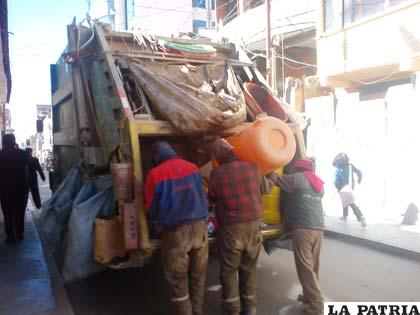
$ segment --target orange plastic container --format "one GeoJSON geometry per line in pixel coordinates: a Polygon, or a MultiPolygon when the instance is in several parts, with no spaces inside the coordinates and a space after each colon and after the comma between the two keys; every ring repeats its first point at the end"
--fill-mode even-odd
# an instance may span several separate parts
{"type": "Polygon", "coordinates": [[[296,149],[296,143],[293,133],[286,123],[274,117],[265,117],[256,121],[237,135],[230,137],[226,139],[234,148],[235,155],[242,160],[255,163],[260,169],[263,174],[266,174],[276,170],[288,164],[293,159],[296,149]]]}

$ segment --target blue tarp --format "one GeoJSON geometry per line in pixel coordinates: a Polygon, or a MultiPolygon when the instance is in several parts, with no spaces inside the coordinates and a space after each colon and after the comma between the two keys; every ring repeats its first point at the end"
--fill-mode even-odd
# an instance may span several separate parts
{"type": "Polygon", "coordinates": [[[80,174],[80,165],[73,168],[65,179],[54,193],[50,199],[43,204],[40,220],[42,228],[47,236],[48,242],[53,252],[59,267],[63,271],[64,281],[70,281],[87,277],[103,269],[103,266],[95,262],[93,258],[94,242],[94,221],[96,217],[106,217],[115,215],[115,204],[112,186],[112,180],[111,176],[103,176],[87,180],[83,183],[80,174]]]}

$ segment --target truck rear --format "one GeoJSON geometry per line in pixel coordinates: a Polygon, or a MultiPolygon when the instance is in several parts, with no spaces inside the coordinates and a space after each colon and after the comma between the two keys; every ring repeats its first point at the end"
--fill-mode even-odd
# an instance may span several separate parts
{"type": "MultiPolygon", "coordinates": [[[[144,266],[159,248],[159,238],[153,232],[144,211],[143,186],[148,172],[153,166],[151,150],[153,143],[159,140],[168,141],[180,156],[196,164],[206,178],[211,170],[210,144],[216,137],[230,137],[236,135],[258,118],[265,115],[264,111],[256,110],[255,98],[246,92],[247,83],[258,85],[268,94],[276,99],[258,71],[242,49],[231,43],[215,43],[206,38],[166,38],[137,33],[111,31],[107,24],[78,25],[74,24],[68,26],[68,46],[56,65],[51,65],[53,120],[54,186],[56,189],[76,164],[82,161],[85,176],[90,178],[112,173],[117,216],[95,220],[95,261],[113,268],[123,268],[144,266]]],[[[297,146],[295,158],[305,155],[302,137],[297,115],[284,103],[288,126],[293,132],[297,146]]],[[[280,193],[278,189],[264,199],[266,216],[279,211],[280,193]]],[[[265,238],[281,236],[284,232],[278,218],[268,220],[263,232],[265,238]]]]}

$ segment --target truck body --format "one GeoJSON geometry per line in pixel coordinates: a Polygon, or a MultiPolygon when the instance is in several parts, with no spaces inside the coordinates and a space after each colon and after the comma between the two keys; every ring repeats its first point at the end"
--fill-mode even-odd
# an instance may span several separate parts
{"type": "MultiPolygon", "coordinates": [[[[119,216],[113,220],[102,220],[95,225],[95,249],[104,252],[96,261],[114,268],[138,267],[147,263],[159,247],[160,240],[151,233],[144,209],[143,188],[147,173],[153,166],[151,152],[152,144],[158,140],[166,140],[172,145],[180,156],[193,162],[204,169],[210,164],[209,145],[214,138],[235,135],[256,118],[248,108],[244,112],[236,105],[237,111],[225,110],[222,116],[228,118],[217,127],[201,131],[189,130],[188,120],[185,128],[174,124],[172,113],[166,113],[160,106],[169,105],[160,103],[165,84],[153,90],[154,73],[163,67],[162,76],[168,76],[167,70],[176,67],[182,71],[190,70],[192,78],[201,66],[214,67],[204,69],[222,69],[227,82],[236,82],[236,88],[246,82],[254,82],[267,87],[264,79],[243,51],[231,43],[214,43],[207,39],[200,38],[196,39],[152,37],[134,33],[111,31],[106,23],[84,26],[73,24],[68,26],[68,46],[56,64],[51,66],[53,122],[54,188],[60,184],[73,166],[82,160],[88,176],[110,174],[113,166],[121,164],[131,165],[133,194],[131,200],[118,200],[119,216]],[[171,43],[171,48],[183,45],[205,45],[210,53],[203,58],[194,53],[180,55],[169,49],[155,48],[160,42],[171,43]],[[111,259],[115,256],[128,256],[117,264],[111,259]],[[137,240],[130,242],[130,230],[137,240]]],[[[305,154],[301,130],[292,118],[289,123],[297,141],[297,158],[305,154]]],[[[203,95],[210,95],[204,84],[198,90],[179,85],[188,93],[181,97],[180,106],[185,95],[199,98],[203,95]]],[[[284,233],[281,225],[268,225],[263,232],[264,237],[278,237],[284,233]]],[[[228,101],[232,98],[222,94],[216,97],[228,101]]],[[[245,104],[243,95],[235,100],[245,104]]],[[[168,95],[172,96],[172,92],[168,86],[168,95]]],[[[200,128],[199,121],[194,127],[200,128]]]]}

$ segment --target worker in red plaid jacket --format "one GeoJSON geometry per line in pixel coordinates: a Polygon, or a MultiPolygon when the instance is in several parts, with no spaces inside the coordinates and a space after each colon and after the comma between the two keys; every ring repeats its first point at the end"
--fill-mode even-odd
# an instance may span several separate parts
{"type": "Polygon", "coordinates": [[[263,214],[262,193],[268,193],[273,185],[262,175],[255,164],[239,160],[233,153],[233,147],[223,139],[217,139],[212,145],[212,154],[221,166],[211,171],[209,183],[209,200],[215,204],[217,220],[219,224],[217,239],[220,263],[220,279],[222,287],[222,304],[223,314],[256,314],[256,266],[262,242],[262,236],[260,224],[263,214]],[[239,289],[237,275],[239,275],[239,289]]]}

